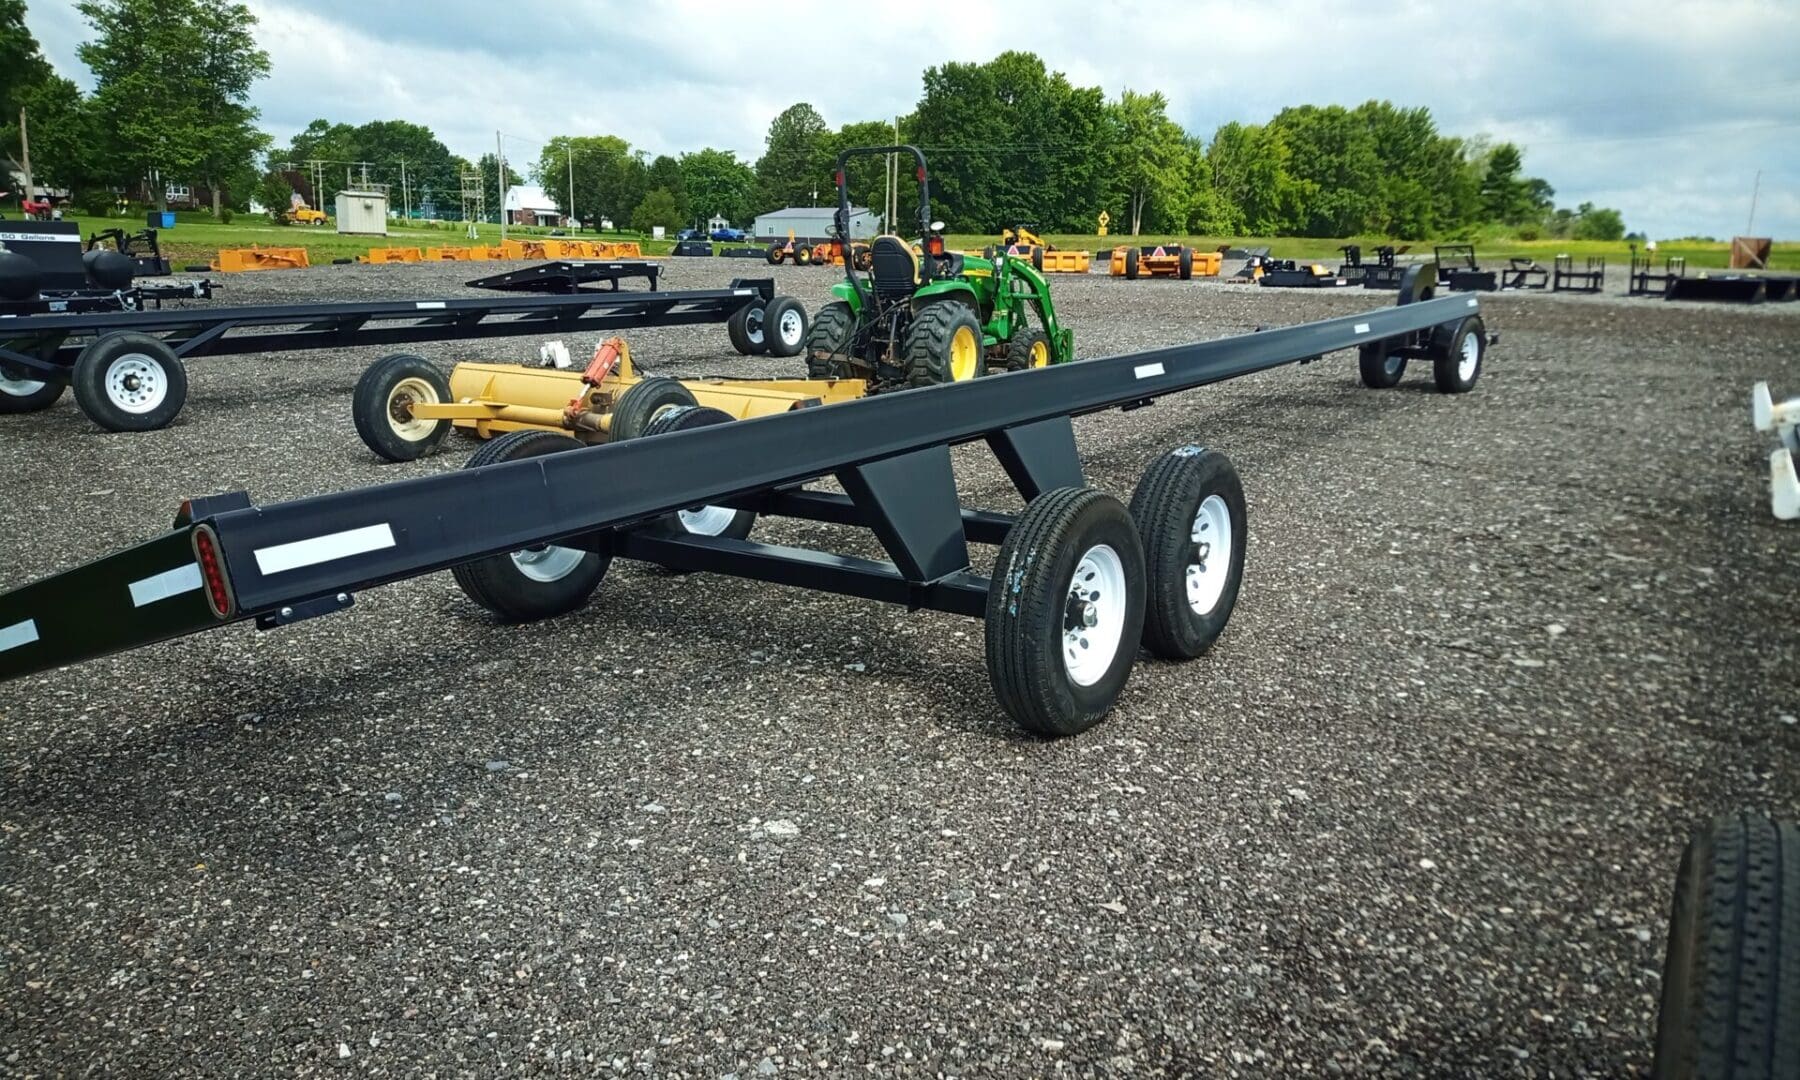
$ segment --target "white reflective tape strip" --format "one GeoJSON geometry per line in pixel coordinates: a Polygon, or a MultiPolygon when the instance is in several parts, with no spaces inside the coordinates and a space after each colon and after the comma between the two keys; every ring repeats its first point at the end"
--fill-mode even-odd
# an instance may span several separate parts
{"type": "Polygon", "coordinates": [[[39,242],[43,241],[81,243],[81,235],[70,233],[60,233],[56,234],[28,232],[0,231],[0,241],[13,242],[39,242]]]}
{"type": "Polygon", "coordinates": [[[748,289],[734,289],[734,295],[753,295],[755,290],[748,289]]]}
{"type": "Polygon", "coordinates": [[[1140,379],[1163,375],[1165,371],[1162,362],[1135,366],[1134,371],[1135,378],[1140,379]]]}
{"type": "Polygon", "coordinates": [[[254,554],[260,574],[269,575],[396,546],[390,524],[383,523],[255,550],[254,554]]]}
{"type": "Polygon", "coordinates": [[[1355,334],[1366,334],[1370,332],[1371,328],[1370,324],[1364,323],[1358,323],[1353,327],[1355,334]]]}
{"type": "Polygon", "coordinates": [[[1472,308],[1478,306],[1478,300],[1475,298],[1469,298],[1466,302],[1466,306],[1472,308]]]}
{"type": "Polygon", "coordinates": [[[444,301],[420,301],[415,303],[415,308],[420,309],[442,309],[446,306],[444,301]]]}
{"type": "Polygon", "coordinates": [[[154,602],[200,589],[202,585],[201,569],[197,563],[191,563],[130,583],[129,590],[134,607],[141,607],[154,602]]]}
{"type": "Polygon", "coordinates": [[[22,622],[0,628],[0,653],[8,650],[35,642],[40,639],[34,619],[28,619],[22,622]]]}

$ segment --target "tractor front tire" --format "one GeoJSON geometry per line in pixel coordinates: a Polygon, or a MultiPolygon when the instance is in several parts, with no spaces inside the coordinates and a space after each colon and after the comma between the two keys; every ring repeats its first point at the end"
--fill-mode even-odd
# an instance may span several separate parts
{"type": "Polygon", "coordinates": [[[413,419],[410,406],[420,403],[437,404],[452,400],[448,381],[438,368],[416,355],[393,354],[380,359],[365,370],[355,386],[352,405],[353,422],[358,435],[375,454],[389,462],[413,461],[438,447],[452,425],[449,420],[413,419]]]}
{"type": "Polygon", "coordinates": [[[615,402],[609,425],[609,441],[616,442],[638,437],[646,431],[659,414],[676,407],[693,406],[698,404],[692,393],[676,379],[660,376],[652,376],[643,379],[625,390],[615,402]]]}
{"type": "Polygon", "coordinates": [[[804,339],[803,350],[806,357],[808,377],[814,379],[835,379],[849,377],[850,346],[855,333],[855,319],[848,304],[842,301],[834,301],[821,308],[814,317],[804,339]]]}
{"type": "Polygon", "coordinates": [[[1245,500],[1241,481],[1226,454],[1189,445],[1159,456],[1145,471],[1133,495],[1130,508],[1144,547],[1148,598],[1142,642],[1154,654],[1170,660],[1192,659],[1206,652],[1224,630],[1234,608],[1242,580],[1247,533],[1245,500]]]}
{"type": "Polygon", "coordinates": [[[1400,382],[1407,368],[1408,357],[1391,353],[1387,342],[1379,341],[1365,344],[1359,347],[1359,375],[1364,386],[1371,389],[1384,389],[1391,388],[1400,382]]]}
{"type": "MultiPolygon", "coordinates": [[[[603,543],[594,545],[601,550],[546,544],[485,558],[452,568],[453,578],[466,596],[485,609],[508,622],[531,621],[566,613],[585,605],[609,568],[611,555],[603,543]]],[[[545,430],[519,430],[494,438],[471,456],[464,468],[472,468],[582,448],[582,444],[569,436],[545,430]]]]}
{"type": "Polygon", "coordinates": [[[980,323],[969,306],[959,301],[947,300],[928,305],[915,319],[905,335],[902,352],[907,381],[911,386],[919,387],[974,380],[986,374],[986,364],[980,323]]]}
{"type": "Polygon", "coordinates": [[[1044,367],[1052,362],[1052,352],[1048,338],[1041,330],[1027,329],[1015,334],[1008,344],[1004,363],[1007,371],[1016,371],[1044,367]]]}
{"type": "Polygon", "coordinates": [[[1034,498],[1009,532],[995,564],[985,612],[984,645],[990,683],[1002,708],[1025,729],[1043,736],[1070,736],[1093,726],[1111,709],[1129,676],[1142,630],[1145,602],[1145,558],[1133,518],[1116,499],[1087,487],[1054,489],[1034,498]]]}

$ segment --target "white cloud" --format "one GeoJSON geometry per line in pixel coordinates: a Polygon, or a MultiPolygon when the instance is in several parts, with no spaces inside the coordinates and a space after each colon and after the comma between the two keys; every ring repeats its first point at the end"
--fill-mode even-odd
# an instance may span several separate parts
{"type": "MultiPolygon", "coordinates": [[[[1446,132],[1517,139],[1525,147],[1527,170],[1551,181],[1566,206],[1586,200],[1623,209],[1628,225],[1659,235],[1742,232],[1755,171],[1764,170],[1756,232],[1800,237],[1800,4],[1777,0],[1550,2],[1451,4],[1398,0],[1379,5],[1316,2],[1132,0],[1103,6],[1066,0],[957,5],[871,0],[851,9],[823,0],[730,5],[684,0],[663,3],[457,0],[250,0],[275,71],[255,92],[267,128],[282,141],[316,117],[352,122],[397,117],[427,124],[455,151],[471,158],[492,149],[495,129],[508,133],[508,158],[534,160],[539,142],[561,133],[613,133],[655,154],[714,146],[757,157],[769,119],[795,101],[811,101],[833,125],[909,112],[918,99],[922,69],[947,60],[986,60],[1005,48],[1030,49],[1081,85],[1165,91],[1176,119],[1203,137],[1226,120],[1260,122],[1290,103],[1357,103],[1372,97],[1430,107],[1446,132]]],[[[71,3],[38,0],[27,20],[60,70],[86,81],[73,50],[88,32],[71,3]]]]}

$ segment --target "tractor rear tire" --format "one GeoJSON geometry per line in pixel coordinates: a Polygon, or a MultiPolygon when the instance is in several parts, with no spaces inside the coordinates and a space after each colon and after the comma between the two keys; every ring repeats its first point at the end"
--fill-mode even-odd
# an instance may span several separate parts
{"type": "Polygon", "coordinates": [[[928,305],[914,320],[904,337],[902,357],[908,385],[918,387],[973,380],[987,374],[981,326],[970,306],[959,301],[946,300],[928,305]]]}
{"type": "MultiPolygon", "coordinates": [[[[610,565],[611,555],[603,542],[598,551],[548,544],[484,558],[452,568],[453,578],[468,598],[508,622],[532,621],[570,612],[586,604],[610,565]]],[[[471,456],[464,468],[472,468],[582,448],[582,444],[569,436],[545,430],[519,430],[494,438],[471,456]]]]}
{"type": "Polygon", "coordinates": [[[1142,644],[1158,656],[1173,660],[1193,659],[1205,653],[1227,626],[1241,586],[1247,535],[1245,501],[1241,482],[1229,458],[1220,452],[1186,445],[1162,455],[1147,467],[1132,497],[1130,509],[1143,544],[1148,581],[1142,644]]]}
{"type": "MultiPolygon", "coordinates": [[[[647,532],[663,535],[723,537],[738,540],[746,539],[757,518],[753,511],[704,505],[679,511],[654,520],[644,527],[647,532]]],[[[661,412],[643,432],[643,437],[649,438],[674,432],[731,422],[733,418],[728,412],[715,408],[698,406],[677,406],[661,412]]]]}
{"type": "Polygon", "coordinates": [[[728,337],[734,349],[742,355],[750,356],[767,353],[768,341],[763,329],[764,305],[759,302],[752,302],[738,309],[727,320],[728,337]]]}
{"type": "Polygon", "coordinates": [[[1442,394],[1465,393],[1473,389],[1479,378],[1484,361],[1487,341],[1483,322],[1479,316],[1470,316],[1462,320],[1449,334],[1435,334],[1432,345],[1434,380],[1437,388],[1442,394]]]}
{"type": "Polygon", "coordinates": [[[1694,834],[1684,853],[1676,881],[1664,971],[1652,1076],[1662,1078],[1725,1080],[1800,1076],[1800,827],[1744,814],[1719,818],[1694,834]]]}
{"type": "Polygon", "coordinates": [[[6,368],[0,365],[0,414],[14,414],[40,411],[48,408],[60,398],[67,387],[67,383],[29,379],[22,371],[16,375],[10,374],[6,368]]]}
{"type": "Polygon", "coordinates": [[[850,345],[855,333],[855,319],[847,303],[840,301],[834,301],[821,308],[812,320],[803,344],[809,379],[836,379],[850,377],[850,345]]]}
{"type": "Polygon", "coordinates": [[[71,382],[77,402],[87,416],[104,429],[114,432],[141,432],[164,428],[176,418],[186,400],[187,380],[183,363],[166,343],[152,335],[126,331],[107,334],[86,346],[76,360],[71,382]]]}
{"type": "Polygon", "coordinates": [[[1047,366],[1054,360],[1048,337],[1041,331],[1030,328],[1019,332],[1008,343],[1004,364],[1007,371],[1016,371],[1047,366]]]}
{"type": "Polygon", "coordinates": [[[1125,269],[1124,277],[1128,280],[1136,280],[1139,275],[1139,261],[1140,253],[1136,247],[1128,247],[1124,257],[1125,269]]]}
{"type": "Polygon", "coordinates": [[[1193,251],[1191,247],[1183,246],[1178,257],[1178,275],[1180,280],[1191,280],[1193,275],[1193,251]]]}
{"type": "Polygon", "coordinates": [[[1364,386],[1371,389],[1384,389],[1391,388],[1400,382],[1407,368],[1408,357],[1391,353],[1387,342],[1370,342],[1359,347],[1359,374],[1364,386]]]}
{"type": "Polygon", "coordinates": [[[409,409],[413,403],[441,404],[452,400],[449,382],[438,368],[418,356],[403,353],[386,356],[369,366],[358,380],[353,394],[352,411],[354,426],[361,439],[376,455],[389,462],[412,461],[438,448],[452,425],[450,420],[414,420],[409,409]]]}
{"type": "Polygon", "coordinates": [[[697,401],[689,390],[677,380],[661,376],[652,376],[643,379],[625,390],[615,402],[609,425],[609,441],[616,442],[638,437],[644,433],[659,414],[671,408],[696,405],[697,401]]]}
{"type": "Polygon", "coordinates": [[[1111,709],[1130,674],[1142,628],[1145,602],[1145,563],[1140,539],[1130,514],[1116,499],[1088,487],[1051,489],[1032,500],[1008,534],[995,564],[985,612],[984,645],[990,683],[1002,708],[1026,730],[1048,737],[1074,735],[1094,725],[1111,709]]]}
{"type": "Polygon", "coordinates": [[[781,358],[797,357],[803,351],[809,326],[804,307],[797,299],[787,296],[775,296],[764,306],[761,321],[762,333],[768,355],[781,358]]]}

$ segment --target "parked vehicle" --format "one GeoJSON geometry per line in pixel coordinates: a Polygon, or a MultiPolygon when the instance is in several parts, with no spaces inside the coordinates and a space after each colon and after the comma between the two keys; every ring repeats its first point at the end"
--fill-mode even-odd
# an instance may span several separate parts
{"type": "Polygon", "coordinates": [[[712,230],[710,234],[710,240],[717,242],[743,242],[749,238],[745,230],[728,227],[712,230]]]}

